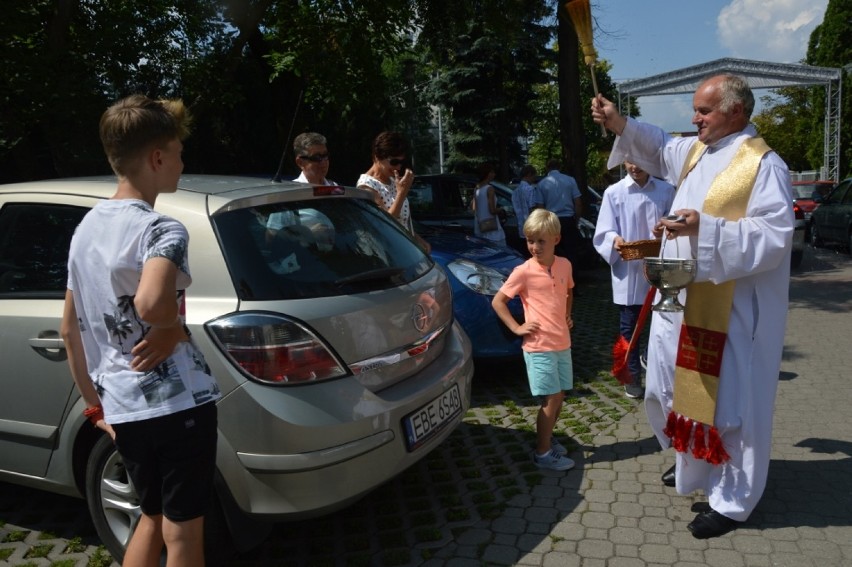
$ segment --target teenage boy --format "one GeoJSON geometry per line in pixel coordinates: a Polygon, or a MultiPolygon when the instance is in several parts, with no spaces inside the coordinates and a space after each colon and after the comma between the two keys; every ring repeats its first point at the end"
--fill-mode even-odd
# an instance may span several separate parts
{"type": "Polygon", "coordinates": [[[142,515],[125,551],[123,566],[158,565],[165,544],[168,565],[203,566],[203,518],[210,502],[215,465],[218,387],[197,347],[191,342],[179,312],[184,290],[191,282],[187,262],[188,234],[183,224],[153,210],[158,194],[175,192],[183,166],[181,151],[189,126],[189,115],[181,101],[157,101],[136,94],[116,102],[101,116],[100,135],[107,158],[119,181],[113,198],[97,203],[79,225],[70,245],[66,299],[61,330],[75,383],[86,403],[85,415],[99,428],[111,435],[140,500],[142,515]]]}

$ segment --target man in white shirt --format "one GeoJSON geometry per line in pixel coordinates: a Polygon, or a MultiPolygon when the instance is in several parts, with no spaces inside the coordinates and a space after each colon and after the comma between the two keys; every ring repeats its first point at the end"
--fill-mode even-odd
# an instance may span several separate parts
{"type": "Polygon", "coordinates": [[[512,202],[517,220],[519,235],[522,241],[526,240],[523,230],[523,226],[531,211],[535,208],[541,207],[543,203],[543,199],[540,192],[534,182],[536,175],[536,170],[534,166],[527,164],[521,170],[521,180],[517,187],[513,190],[512,197],[512,202]]]}

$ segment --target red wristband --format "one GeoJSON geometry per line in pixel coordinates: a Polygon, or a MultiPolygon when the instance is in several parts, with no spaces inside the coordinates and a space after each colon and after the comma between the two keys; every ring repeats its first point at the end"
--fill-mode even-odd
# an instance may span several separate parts
{"type": "Polygon", "coordinates": [[[88,419],[93,425],[97,425],[97,421],[104,419],[103,409],[101,405],[98,405],[90,408],[86,408],[83,412],[83,415],[88,418],[88,419]]]}

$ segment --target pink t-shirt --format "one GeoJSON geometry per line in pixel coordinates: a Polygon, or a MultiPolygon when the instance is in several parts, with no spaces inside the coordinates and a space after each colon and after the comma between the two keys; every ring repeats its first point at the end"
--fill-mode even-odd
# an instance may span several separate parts
{"type": "Polygon", "coordinates": [[[538,321],[541,325],[539,331],[524,336],[522,347],[525,352],[545,352],[565,350],[571,346],[570,334],[566,320],[566,306],[568,290],[574,287],[571,264],[567,259],[557,256],[551,268],[542,265],[532,258],[514,269],[500,291],[508,297],[520,296],[526,321],[538,321]]]}

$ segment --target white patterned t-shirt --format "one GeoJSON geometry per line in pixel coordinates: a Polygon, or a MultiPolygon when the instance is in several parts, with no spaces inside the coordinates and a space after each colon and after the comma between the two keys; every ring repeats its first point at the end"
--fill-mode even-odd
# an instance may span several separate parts
{"type": "Polygon", "coordinates": [[[182,223],[156,212],[147,202],[130,199],[99,201],[86,215],[76,230],[70,246],[68,269],[68,287],[73,293],[89,373],[101,399],[106,422],[110,424],[142,420],[182,411],[220,398],[219,388],[197,346],[192,341],[179,343],[173,354],[156,368],[144,373],[131,370],[131,351],[151,329],[135,312],[134,299],[144,263],[154,257],[166,257],[178,267],[176,302],[183,299],[183,291],[191,282],[187,260],[188,234],[182,223]]]}

